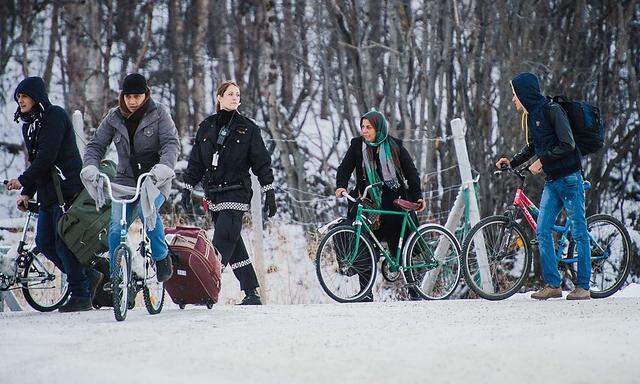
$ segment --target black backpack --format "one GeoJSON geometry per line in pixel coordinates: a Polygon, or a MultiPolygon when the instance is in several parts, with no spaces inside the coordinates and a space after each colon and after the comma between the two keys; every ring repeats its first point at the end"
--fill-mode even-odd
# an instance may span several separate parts
{"type": "Polygon", "coordinates": [[[583,101],[573,101],[565,96],[548,97],[549,100],[559,104],[566,113],[569,121],[576,145],[579,150],[581,155],[586,155],[599,151],[604,145],[604,120],[601,115],[599,108],[583,101]]]}

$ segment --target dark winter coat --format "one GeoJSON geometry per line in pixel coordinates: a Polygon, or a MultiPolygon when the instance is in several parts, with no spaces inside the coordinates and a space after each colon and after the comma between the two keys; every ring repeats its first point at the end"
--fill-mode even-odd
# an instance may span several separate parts
{"type": "Polygon", "coordinates": [[[541,92],[539,82],[536,76],[530,73],[522,73],[515,77],[511,83],[516,94],[528,113],[528,144],[517,154],[511,160],[512,167],[517,167],[535,155],[540,159],[547,178],[553,180],[570,174],[582,169],[580,154],[575,144],[568,118],[560,105],[549,101],[541,92]]]}
{"type": "Polygon", "coordinates": [[[188,166],[183,175],[183,180],[191,189],[201,182],[207,198],[214,205],[209,207],[213,212],[228,209],[248,211],[252,193],[249,169],[257,176],[263,192],[272,189],[274,178],[271,166],[271,159],[260,133],[259,127],[250,119],[237,112],[231,112],[224,110],[208,117],[200,123],[189,159],[188,166]],[[218,150],[218,161],[217,166],[213,166],[213,156],[217,149],[218,134],[223,126],[228,123],[230,130],[225,142],[218,150]],[[239,188],[240,189],[228,190],[230,188],[239,188]]]}
{"type": "Polygon", "coordinates": [[[14,97],[17,103],[17,94],[26,94],[37,103],[31,113],[27,116],[19,113],[15,114],[24,121],[22,128],[23,137],[29,154],[30,165],[18,179],[23,186],[22,194],[32,197],[37,191],[37,199],[40,204],[46,207],[59,203],[53,181],[52,171],[57,165],[65,180],[60,179],[61,188],[65,203],[69,204],[73,199],[83,188],[80,178],[80,171],[82,167],[82,161],[76,143],[72,122],[64,109],[58,106],[51,104],[46,93],[44,81],[38,77],[29,77],[22,81],[15,90],[14,97]]]}
{"type": "MultiPolygon", "coordinates": [[[[338,168],[336,176],[336,182],[337,188],[348,188],[348,183],[355,168],[356,176],[356,189],[353,191],[355,195],[361,195],[368,184],[363,165],[362,148],[364,138],[360,136],[352,139],[350,145],[344,158],[338,168]]],[[[401,171],[406,180],[407,188],[401,182],[401,190],[397,192],[404,199],[412,201],[416,201],[422,197],[419,175],[414,163],[410,155],[399,139],[389,136],[389,140],[395,140],[400,150],[399,152],[401,171]]],[[[383,207],[385,199],[385,195],[390,195],[391,190],[383,186],[383,207]]],[[[379,160],[376,160],[378,172],[381,177],[379,160]]],[[[391,193],[393,196],[397,193],[391,193]]]]}

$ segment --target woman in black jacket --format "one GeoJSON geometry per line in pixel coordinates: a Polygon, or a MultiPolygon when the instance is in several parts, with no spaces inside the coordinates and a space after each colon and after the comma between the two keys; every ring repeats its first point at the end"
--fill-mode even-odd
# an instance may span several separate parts
{"type": "Polygon", "coordinates": [[[229,263],[246,296],[240,305],[261,305],[261,300],[257,291],[258,281],[241,236],[242,218],[245,212],[249,211],[252,194],[249,168],[256,175],[266,197],[266,206],[269,218],[276,214],[275,195],[273,185],[274,177],[272,172],[270,155],[265,146],[258,127],[252,120],[241,115],[237,109],[240,104],[240,91],[238,85],[234,82],[227,81],[219,86],[216,93],[216,114],[208,117],[200,123],[189,159],[188,166],[183,176],[183,180],[187,186],[182,192],[182,204],[187,210],[193,188],[201,181],[211,211],[215,228],[213,244],[221,254],[223,267],[229,263]]]}
{"type": "MultiPolygon", "coordinates": [[[[349,180],[354,170],[356,171],[356,188],[350,192],[355,196],[362,196],[366,186],[380,182],[384,182],[382,188],[370,188],[367,196],[372,202],[376,209],[400,211],[392,202],[399,198],[420,203],[419,212],[425,209],[425,203],[421,196],[420,179],[415,165],[408,152],[402,145],[401,141],[389,135],[387,122],[385,118],[380,112],[373,110],[361,116],[362,136],[353,139],[343,160],[337,169],[336,182],[337,188],[335,193],[338,198],[347,190],[349,180]]],[[[387,215],[380,218],[379,230],[377,232],[387,244],[391,254],[395,256],[395,252],[398,246],[403,217],[397,215],[387,215]]],[[[413,290],[409,289],[410,297],[416,300],[419,296],[413,290]]],[[[360,280],[366,284],[370,276],[361,275],[360,280]]],[[[370,292],[362,301],[373,301],[370,292]]],[[[350,209],[350,215],[352,219],[355,213],[350,209]]]]}

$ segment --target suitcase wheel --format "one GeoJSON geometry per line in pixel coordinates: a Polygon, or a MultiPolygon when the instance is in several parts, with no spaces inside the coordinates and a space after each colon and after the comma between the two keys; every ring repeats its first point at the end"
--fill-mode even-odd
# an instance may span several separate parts
{"type": "Polygon", "coordinates": [[[186,305],[181,303],[182,304],[178,304],[178,305],[181,310],[185,309],[186,305]]]}
{"type": "Polygon", "coordinates": [[[206,307],[209,309],[212,309],[213,307],[213,302],[209,301],[206,303],[206,307]]]}

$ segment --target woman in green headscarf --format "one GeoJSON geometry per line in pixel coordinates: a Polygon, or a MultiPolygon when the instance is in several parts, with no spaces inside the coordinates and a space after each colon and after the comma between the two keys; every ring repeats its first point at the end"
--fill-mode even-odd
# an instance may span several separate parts
{"type": "MultiPolygon", "coordinates": [[[[338,198],[347,190],[349,180],[354,170],[356,171],[356,188],[349,193],[353,196],[361,196],[366,186],[380,182],[384,182],[383,188],[370,188],[368,196],[377,209],[400,211],[392,202],[398,198],[420,203],[420,211],[424,210],[425,206],[421,190],[418,172],[412,159],[400,140],[389,135],[387,120],[380,112],[373,110],[361,116],[360,124],[362,136],[352,139],[350,146],[343,160],[337,170],[336,181],[337,188],[335,193],[338,198]]],[[[397,247],[402,223],[402,217],[395,215],[382,216],[378,233],[386,242],[393,256],[397,247]]],[[[371,301],[372,297],[369,293],[367,300],[371,301]]]]}

